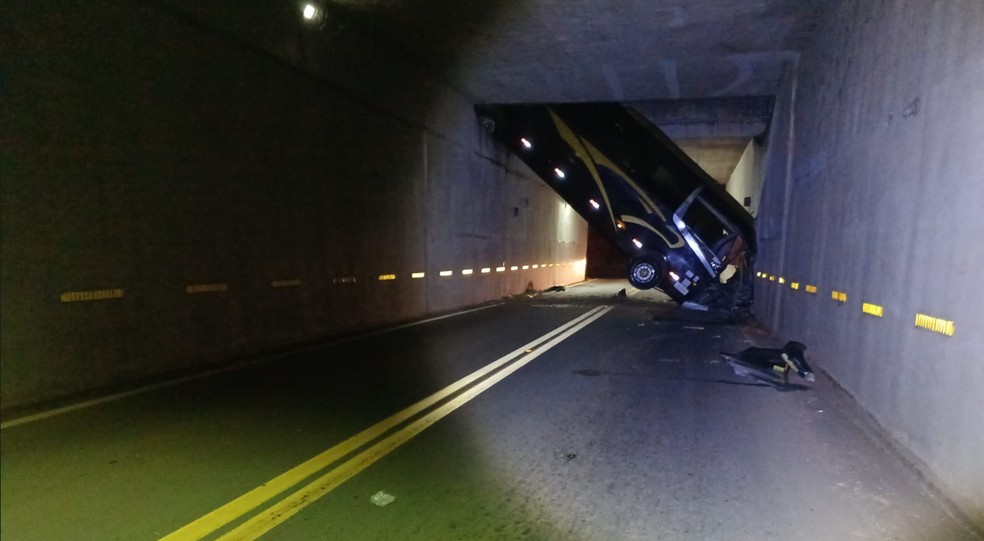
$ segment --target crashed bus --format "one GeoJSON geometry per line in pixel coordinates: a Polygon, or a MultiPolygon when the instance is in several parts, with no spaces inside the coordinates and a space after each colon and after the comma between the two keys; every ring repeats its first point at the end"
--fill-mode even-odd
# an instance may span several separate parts
{"type": "Polygon", "coordinates": [[[664,133],[633,109],[619,104],[516,104],[475,106],[482,125],[496,140],[520,158],[595,229],[629,258],[628,281],[638,289],[659,288],[683,307],[698,310],[745,310],[752,302],[751,270],[756,248],[752,217],[743,207],[675,145],[664,133]]]}

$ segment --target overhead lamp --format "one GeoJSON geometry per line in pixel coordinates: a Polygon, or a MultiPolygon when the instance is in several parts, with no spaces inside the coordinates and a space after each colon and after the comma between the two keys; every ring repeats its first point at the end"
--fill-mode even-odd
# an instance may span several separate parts
{"type": "Polygon", "coordinates": [[[596,201],[594,199],[590,199],[589,202],[594,209],[596,210],[600,209],[600,204],[596,201]]]}
{"type": "Polygon", "coordinates": [[[324,10],[316,3],[311,2],[307,2],[302,5],[301,12],[303,19],[310,24],[319,24],[324,22],[325,16],[324,10]]]}
{"type": "Polygon", "coordinates": [[[525,138],[521,138],[520,141],[524,148],[528,149],[532,149],[533,145],[532,146],[532,142],[525,138]]]}
{"type": "Polygon", "coordinates": [[[554,168],[554,171],[557,177],[561,179],[565,178],[566,175],[565,175],[564,171],[559,168],[554,168]]]}
{"type": "Polygon", "coordinates": [[[635,246],[640,249],[644,246],[643,245],[638,239],[633,238],[632,241],[635,246]]]}

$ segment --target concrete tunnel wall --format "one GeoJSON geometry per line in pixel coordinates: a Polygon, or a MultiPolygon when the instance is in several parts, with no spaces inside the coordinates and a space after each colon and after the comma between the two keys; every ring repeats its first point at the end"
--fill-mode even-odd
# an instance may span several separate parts
{"type": "Polygon", "coordinates": [[[765,162],[765,188],[758,225],[760,252],[757,269],[771,276],[757,281],[757,314],[783,336],[807,343],[809,357],[852,393],[927,475],[978,524],[984,526],[984,326],[981,235],[984,176],[984,4],[976,0],[937,2],[885,1],[832,3],[778,99],[765,162]],[[954,322],[951,337],[914,326],[918,313],[954,322]],[[862,312],[864,302],[884,308],[881,318],[862,312]],[[846,301],[833,300],[833,292],[846,293],[846,301]]]}
{"type": "Polygon", "coordinates": [[[477,126],[471,99],[439,83],[351,28],[333,33],[329,44],[316,30],[302,28],[297,5],[279,2],[273,17],[258,17],[239,6],[188,2],[156,5],[111,0],[47,5],[19,1],[4,4],[2,143],[2,407],[15,406],[177,370],[191,369],[329,335],[443,312],[535,288],[583,280],[587,225],[520,162],[499,151],[477,126]]]}

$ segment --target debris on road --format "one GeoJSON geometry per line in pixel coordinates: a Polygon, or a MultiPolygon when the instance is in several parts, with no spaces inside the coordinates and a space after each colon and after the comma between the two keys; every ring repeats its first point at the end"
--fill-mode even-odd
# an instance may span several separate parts
{"type": "Polygon", "coordinates": [[[557,453],[558,457],[568,462],[573,460],[577,457],[576,453],[569,451],[562,451],[557,453]]]}
{"type": "Polygon", "coordinates": [[[544,290],[546,292],[565,292],[566,290],[565,286],[560,285],[556,285],[551,287],[544,290]]]}
{"type": "Polygon", "coordinates": [[[383,507],[391,503],[396,499],[394,495],[389,494],[383,491],[380,491],[371,496],[370,500],[375,506],[383,507]]]}
{"type": "Polygon", "coordinates": [[[622,288],[624,289],[620,289],[616,294],[615,297],[625,297],[627,296],[626,289],[622,288]]]}
{"type": "Polygon", "coordinates": [[[748,377],[769,383],[775,386],[781,385],[785,387],[789,385],[789,374],[790,368],[807,381],[813,382],[815,378],[811,367],[807,364],[804,354],[806,346],[798,342],[790,341],[782,349],[750,347],[736,354],[721,352],[724,357],[737,375],[748,377]]]}

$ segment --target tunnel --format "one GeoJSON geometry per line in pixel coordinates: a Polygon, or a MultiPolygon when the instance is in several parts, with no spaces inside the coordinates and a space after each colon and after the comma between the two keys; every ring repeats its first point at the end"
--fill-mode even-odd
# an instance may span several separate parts
{"type": "Polygon", "coordinates": [[[984,320],[980,236],[984,179],[984,5],[978,0],[708,0],[680,1],[360,0],[259,1],[119,0],[32,2],[3,3],[0,93],[0,528],[4,539],[831,539],[955,540],[984,538],[984,320]],[[474,107],[484,104],[619,104],[653,124],[754,220],[753,304],[743,317],[682,309],[659,289],[638,290],[625,281],[628,259],[483,125],[474,107]],[[786,343],[804,343],[810,381],[790,373],[783,384],[748,376],[727,360],[750,347],[779,353],[786,343]]]}

